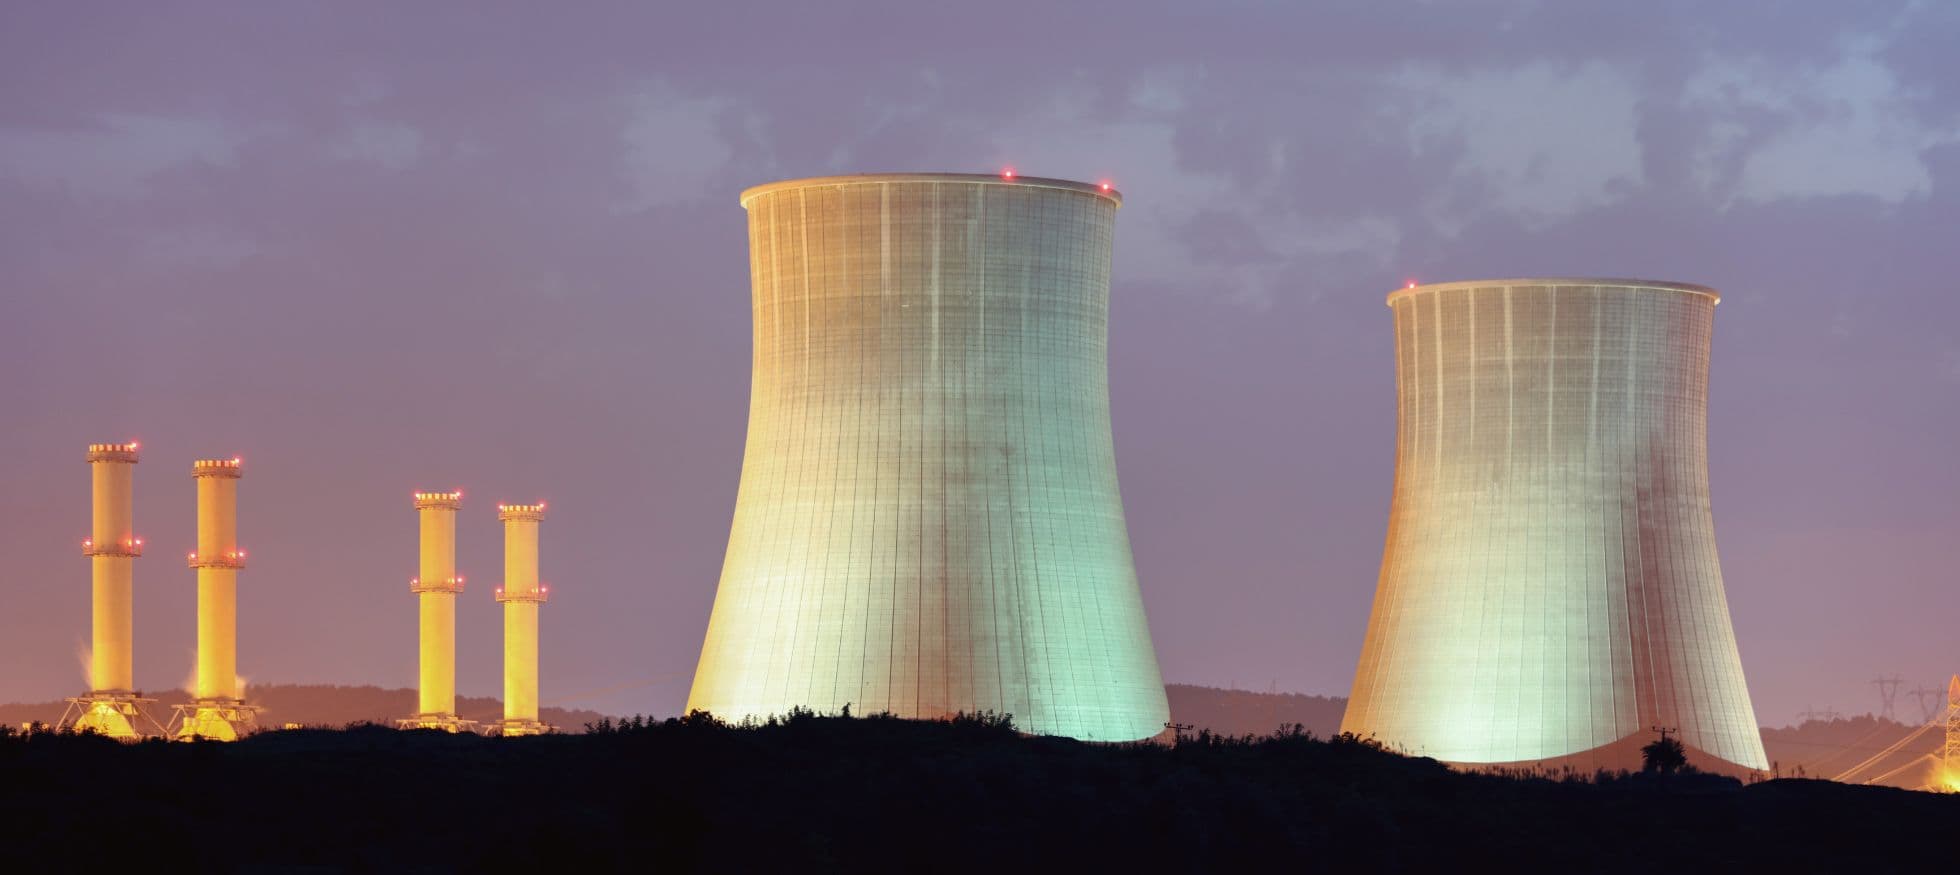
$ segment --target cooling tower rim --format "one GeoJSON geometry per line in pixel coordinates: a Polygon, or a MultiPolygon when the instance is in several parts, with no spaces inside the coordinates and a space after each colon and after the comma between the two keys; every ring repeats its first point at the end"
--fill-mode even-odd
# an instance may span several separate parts
{"type": "Polygon", "coordinates": [[[1718,304],[1721,298],[1718,291],[1708,286],[1679,282],[1618,278],[1588,277],[1527,277],[1498,279],[1457,281],[1416,285],[1396,289],[1387,295],[1386,302],[1391,305],[1400,298],[1429,292],[1500,286],[1601,286],[1643,290],[1696,294],[1710,298],[1712,303],[1718,304]]]}
{"type": "Polygon", "coordinates": [[[959,182],[1053,189],[1080,193],[1107,199],[1120,208],[1122,201],[1121,192],[1113,187],[1105,189],[1103,183],[1090,183],[1064,179],[1002,174],[940,172],[897,172],[852,174],[787,179],[757,185],[744,190],[738,199],[745,209],[754,198],[776,191],[811,187],[852,185],[893,182],[959,182]]]}

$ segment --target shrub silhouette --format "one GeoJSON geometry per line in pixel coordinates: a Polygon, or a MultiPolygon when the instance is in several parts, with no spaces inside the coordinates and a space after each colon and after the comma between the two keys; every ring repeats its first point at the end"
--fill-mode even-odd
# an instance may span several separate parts
{"type": "Polygon", "coordinates": [[[1685,747],[1677,738],[1665,734],[1641,748],[1644,771],[1670,774],[1683,770],[1688,766],[1685,747]]]}

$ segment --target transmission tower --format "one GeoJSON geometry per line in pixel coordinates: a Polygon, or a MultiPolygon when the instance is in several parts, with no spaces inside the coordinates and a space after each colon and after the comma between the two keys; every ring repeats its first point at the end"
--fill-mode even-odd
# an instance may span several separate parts
{"type": "Polygon", "coordinates": [[[1841,718],[1841,714],[1834,709],[1828,709],[1819,710],[1808,707],[1798,715],[1800,719],[1805,722],[1817,721],[1822,722],[1835,722],[1841,718]]]}
{"type": "Polygon", "coordinates": [[[1938,688],[1924,687],[1917,687],[1907,692],[1916,699],[1922,712],[1922,723],[1931,721],[1940,711],[1939,702],[1944,691],[1938,688]]]}
{"type": "Polygon", "coordinates": [[[1878,688],[1881,696],[1882,704],[1880,716],[1888,720],[1896,720],[1895,713],[1895,706],[1896,696],[1903,682],[1903,678],[1896,674],[1891,676],[1880,676],[1871,682],[1878,688]]]}
{"type": "Polygon", "coordinates": [[[1948,702],[1945,742],[1943,754],[1944,770],[1950,788],[1960,789],[1960,675],[1955,675],[1950,681],[1947,692],[1948,702]]]}

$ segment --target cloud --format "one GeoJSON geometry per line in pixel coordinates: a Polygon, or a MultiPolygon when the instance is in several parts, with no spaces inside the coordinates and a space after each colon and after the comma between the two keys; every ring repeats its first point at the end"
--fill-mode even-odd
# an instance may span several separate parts
{"type": "Polygon", "coordinates": [[[1755,120],[1762,129],[1753,138],[1742,124],[1732,121],[1714,126],[1696,161],[1701,179],[1715,192],[1758,203],[1788,198],[1859,195],[1894,204],[1930,193],[1933,180],[1921,156],[1927,148],[1960,140],[1960,125],[1931,123],[1916,114],[1912,94],[1877,56],[1877,43],[1868,39],[1852,41],[1844,55],[1825,67],[1779,67],[1761,59],[1739,58],[1713,61],[1698,72],[1685,87],[1684,103],[1718,117],[1755,120]],[[1724,166],[1732,169],[1727,179],[1716,170],[1724,166]]]}
{"type": "Polygon", "coordinates": [[[760,117],[732,98],[687,96],[664,81],[653,81],[625,98],[626,119],[621,133],[623,170],[629,193],[616,208],[626,212],[698,202],[727,193],[722,181],[736,146],[758,144],[760,117]]]}
{"type": "Polygon", "coordinates": [[[148,180],[166,170],[192,164],[228,166],[234,163],[238,148],[263,132],[207,118],[177,117],[105,112],[95,117],[94,123],[78,129],[17,128],[0,130],[0,175],[30,186],[59,188],[84,195],[108,198],[128,198],[146,193],[148,180]]]}
{"type": "Polygon", "coordinates": [[[1642,182],[1642,162],[1636,131],[1640,92],[1631,75],[1597,61],[1571,68],[1546,61],[1509,69],[1466,72],[1425,65],[1408,66],[1393,77],[1390,99],[1404,117],[1417,160],[1453,155],[1452,187],[1431,197],[1426,211],[1434,222],[1452,233],[1477,213],[1494,209],[1539,226],[1615,200],[1619,193],[1642,182]]]}
{"type": "Polygon", "coordinates": [[[377,164],[391,170],[402,170],[413,164],[423,153],[424,138],[416,128],[405,124],[367,121],[358,123],[328,146],[328,154],[335,159],[377,164]]]}

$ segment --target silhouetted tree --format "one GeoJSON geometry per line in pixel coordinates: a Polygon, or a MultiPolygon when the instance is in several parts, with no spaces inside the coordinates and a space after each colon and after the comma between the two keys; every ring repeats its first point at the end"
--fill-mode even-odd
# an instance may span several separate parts
{"type": "Polygon", "coordinates": [[[1665,734],[1641,748],[1644,771],[1671,774],[1684,768],[1687,764],[1685,747],[1679,740],[1665,734]]]}

